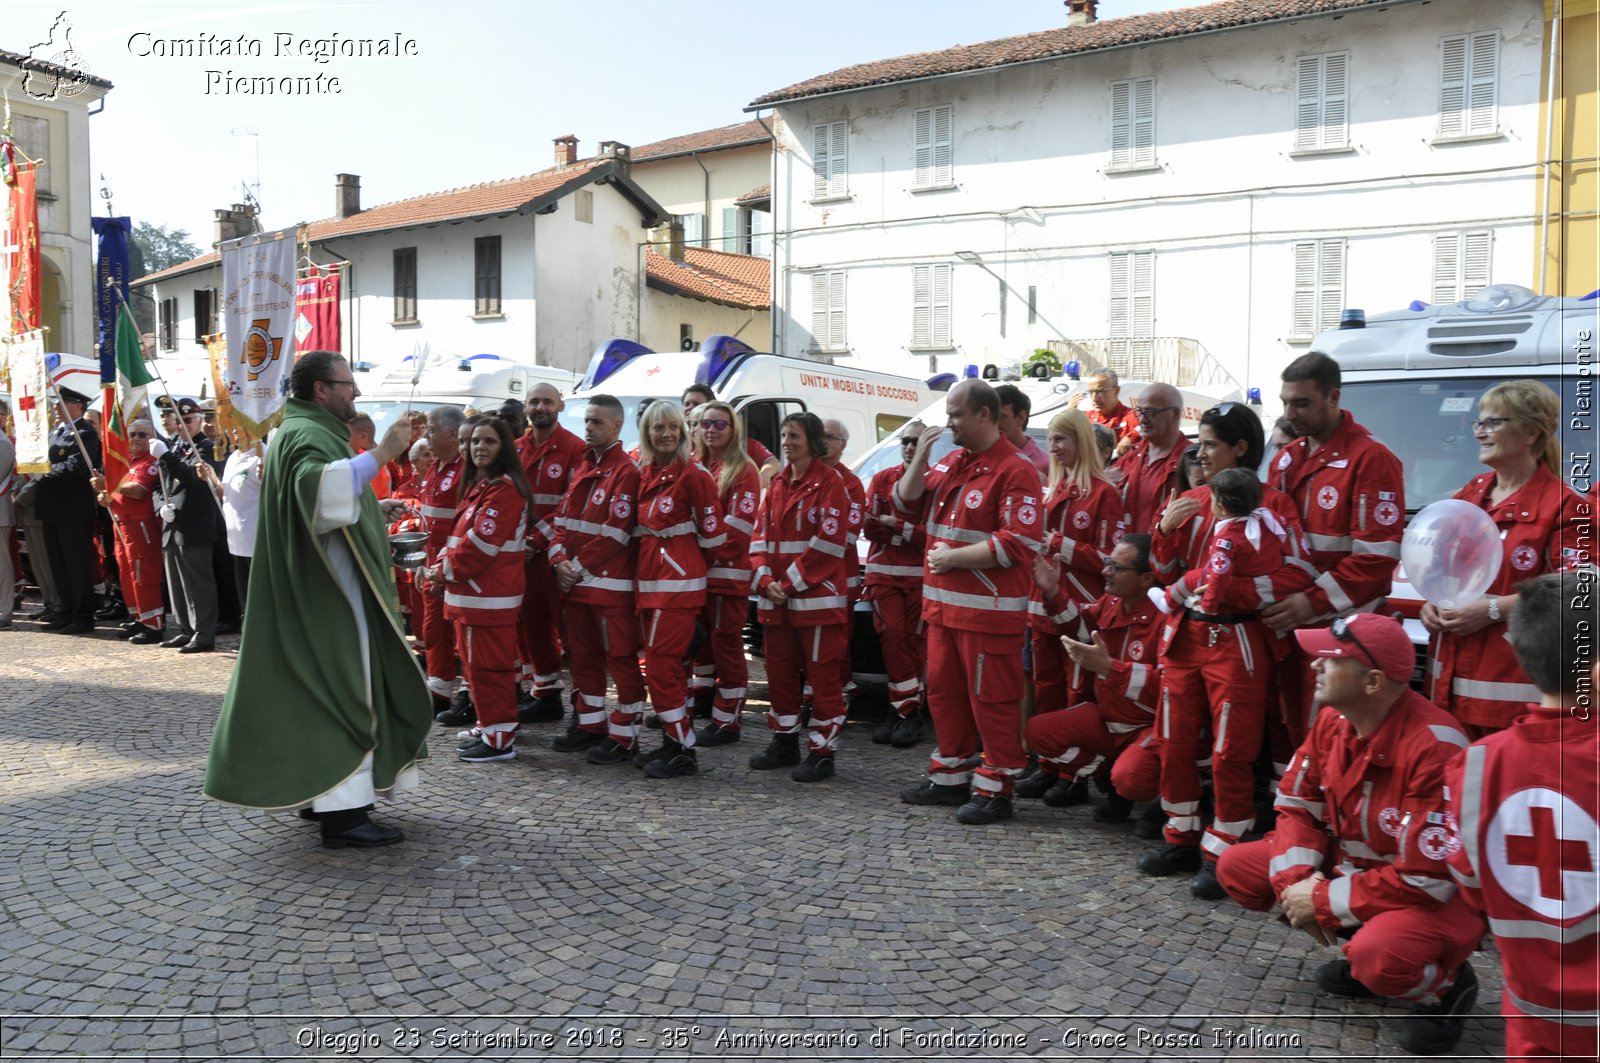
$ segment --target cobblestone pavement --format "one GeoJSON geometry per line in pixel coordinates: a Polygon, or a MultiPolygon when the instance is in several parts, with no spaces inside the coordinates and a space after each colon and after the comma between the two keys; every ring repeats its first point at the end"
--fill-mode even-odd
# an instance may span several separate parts
{"type": "MultiPolygon", "coordinates": [[[[406,844],[378,850],[321,850],[314,827],[289,814],[253,813],[209,802],[199,794],[206,750],[234,653],[188,656],[113,639],[54,636],[25,621],[0,636],[0,994],[0,1056],[196,1058],[877,1058],[1045,1059],[1242,1057],[1393,1058],[1400,1009],[1322,996],[1309,977],[1330,956],[1302,935],[1230,904],[1191,901],[1184,878],[1151,880],[1132,869],[1143,846],[1125,827],[1094,824],[1089,807],[1059,810],[1028,801],[1012,823],[962,828],[950,809],[903,806],[895,793],[922,771],[927,750],[872,746],[859,719],[846,726],[837,778],[810,787],[745,764],[766,740],[761,716],[746,714],[744,743],[703,751],[700,776],[655,782],[630,766],[598,767],[547,749],[560,724],[531,727],[515,762],[470,766],[453,758],[454,732],[435,728],[423,789],[379,808],[378,819],[406,830],[406,844]]],[[[1501,1044],[1495,959],[1480,953],[1481,1003],[1456,1058],[1493,1055],[1501,1044]]]]}

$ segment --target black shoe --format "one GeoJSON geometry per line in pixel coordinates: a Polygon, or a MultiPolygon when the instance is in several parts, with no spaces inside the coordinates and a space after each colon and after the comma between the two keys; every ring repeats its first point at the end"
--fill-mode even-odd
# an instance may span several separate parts
{"type": "Polygon", "coordinates": [[[666,739],[661,746],[653,750],[647,751],[636,748],[632,760],[634,766],[643,769],[653,762],[674,755],[681,750],[681,746],[666,739]]]}
{"type": "Polygon", "coordinates": [[[1148,840],[1160,840],[1163,836],[1164,828],[1168,818],[1159,801],[1155,801],[1147,806],[1136,822],[1133,832],[1136,837],[1148,840]]]}
{"type": "Polygon", "coordinates": [[[625,746],[612,739],[608,738],[589,749],[585,758],[589,763],[601,765],[617,764],[632,761],[636,751],[632,745],[625,746]]]}
{"type": "Polygon", "coordinates": [[[749,758],[749,766],[755,770],[770,770],[783,767],[792,767],[799,764],[801,760],[799,745],[800,734],[796,733],[775,733],[765,751],[749,758]]]}
{"type": "Polygon", "coordinates": [[[181,654],[205,653],[214,651],[215,647],[214,642],[202,640],[197,637],[178,649],[181,654]]]}
{"type": "Polygon", "coordinates": [[[1315,973],[1315,981],[1321,990],[1334,995],[1355,999],[1368,999],[1377,995],[1353,977],[1347,960],[1341,959],[1322,964],[1315,973]]]}
{"type": "Polygon", "coordinates": [[[129,644],[144,645],[157,644],[162,642],[164,638],[164,632],[157,629],[140,626],[142,629],[130,635],[128,639],[129,644]]]}
{"type": "Polygon", "coordinates": [[[88,621],[71,621],[60,626],[50,625],[47,629],[63,635],[75,635],[90,634],[95,631],[95,625],[88,621]]]}
{"type": "Polygon", "coordinates": [[[1090,800],[1087,781],[1080,778],[1071,779],[1061,778],[1042,795],[1043,802],[1050,807],[1071,807],[1086,803],[1090,800]]]}
{"type": "Polygon", "coordinates": [[[575,724],[570,727],[566,733],[552,740],[551,747],[556,752],[578,752],[600,744],[608,740],[606,732],[586,731],[575,724]]]}
{"type": "Polygon", "coordinates": [[[923,740],[925,729],[920,712],[914,712],[910,715],[900,718],[897,722],[890,740],[891,745],[896,748],[904,748],[917,744],[923,740]]]}
{"type": "Polygon", "coordinates": [[[1094,811],[1093,818],[1096,822],[1107,824],[1116,824],[1126,822],[1130,817],[1134,803],[1113,791],[1107,794],[1107,803],[1094,811]]]}
{"type": "Polygon", "coordinates": [[[171,637],[160,643],[160,647],[174,649],[182,647],[191,642],[194,636],[191,634],[185,634],[181,632],[171,637]]]}
{"type": "Polygon", "coordinates": [[[130,617],[118,623],[118,627],[123,630],[136,633],[138,629],[145,626],[141,620],[133,617],[130,617]]]}
{"type": "Polygon", "coordinates": [[[874,726],[869,736],[871,741],[875,744],[889,744],[892,739],[895,729],[900,719],[892,710],[874,726]]]}
{"type": "Polygon", "coordinates": [[[1059,782],[1058,776],[1040,771],[1023,779],[1014,785],[1013,797],[1032,800],[1041,798],[1059,782]]]}
{"type": "Polygon", "coordinates": [[[1198,846],[1182,845],[1168,843],[1149,850],[1140,856],[1136,864],[1138,870],[1148,875],[1164,877],[1183,871],[1198,872],[1202,859],[1201,852],[1198,846]]]}
{"type": "Polygon", "coordinates": [[[54,616],[47,607],[27,613],[27,619],[41,621],[48,623],[54,620],[54,616]]]}
{"type": "Polygon", "coordinates": [[[322,816],[311,807],[306,807],[298,810],[297,814],[300,819],[311,822],[319,822],[322,816]]]}
{"type": "Polygon", "coordinates": [[[516,752],[513,746],[507,746],[503,748],[496,748],[479,739],[464,749],[458,751],[458,759],[468,763],[485,763],[512,760],[516,758],[516,752]]]}
{"type": "Polygon", "coordinates": [[[970,800],[958,809],[957,818],[960,823],[971,825],[982,825],[1011,819],[1014,815],[1013,805],[1011,799],[1002,797],[977,794],[973,794],[970,800]]]}
{"type": "Polygon", "coordinates": [[[741,740],[741,732],[737,727],[733,729],[725,729],[713,722],[704,726],[696,735],[696,744],[700,746],[713,747],[736,743],[741,740]]]}
{"type": "Polygon", "coordinates": [[[663,729],[663,725],[658,715],[654,713],[647,713],[644,719],[644,726],[649,729],[658,731],[663,729]]]}
{"type": "Polygon", "coordinates": [[[694,749],[685,750],[680,748],[674,753],[669,754],[665,748],[660,751],[662,755],[651,760],[644,766],[644,772],[647,777],[659,779],[673,778],[697,773],[698,768],[697,758],[694,749]]]}
{"type": "Polygon", "coordinates": [[[940,785],[926,779],[921,782],[907,786],[900,791],[900,798],[903,803],[925,806],[964,806],[970,798],[969,787],[962,785],[940,785]]]}
{"type": "Polygon", "coordinates": [[[1464,1031],[1466,1017],[1474,1007],[1478,991],[1478,980],[1469,961],[1458,968],[1453,986],[1437,1004],[1415,1006],[1401,1022],[1397,1040],[1401,1047],[1411,1053],[1421,1055],[1439,1055],[1451,1051],[1456,1045],[1464,1031]]]}
{"type": "Polygon", "coordinates": [[[44,630],[51,631],[59,631],[75,622],[69,617],[53,616],[44,623],[44,630]]]}
{"type": "Polygon", "coordinates": [[[1201,867],[1191,880],[1190,887],[1191,895],[1197,899],[1206,900],[1222,900],[1227,898],[1227,893],[1218,880],[1216,874],[1217,861],[1203,858],[1201,867]]]}
{"type": "Polygon", "coordinates": [[[435,722],[445,727],[457,727],[476,722],[476,712],[469,700],[463,708],[458,697],[449,707],[435,715],[435,722]]]}
{"type": "Polygon", "coordinates": [[[805,783],[820,781],[833,777],[835,770],[834,756],[810,753],[803,762],[792,769],[791,778],[795,781],[805,783]]]}
{"type": "Polygon", "coordinates": [[[519,702],[518,711],[519,720],[524,723],[552,722],[561,720],[565,714],[559,689],[528,698],[525,702],[519,702]]]}
{"type": "Polygon", "coordinates": [[[697,691],[693,696],[693,714],[694,718],[707,719],[711,717],[714,705],[715,693],[715,688],[709,688],[697,691]]]}
{"type": "Polygon", "coordinates": [[[398,843],[404,840],[404,835],[400,830],[381,826],[364,819],[360,824],[335,834],[322,833],[322,847],[333,849],[348,847],[362,848],[379,847],[398,843]]]}
{"type": "Polygon", "coordinates": [[[126,605],[121,602],[113,602],[94,613],[95,621],[120,621],[126,619],[129,615],[126,605]]]}
{"type": "Polygon", "coordinates": [[[227,621],[220,622],[216,630],[216,635],[233,635],[240,634],[242,630],[242,623],[239,621],[227,621]]]}

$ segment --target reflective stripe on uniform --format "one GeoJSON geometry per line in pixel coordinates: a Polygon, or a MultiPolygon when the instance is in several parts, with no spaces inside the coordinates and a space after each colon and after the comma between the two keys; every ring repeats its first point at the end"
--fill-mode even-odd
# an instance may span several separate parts
{"type": "Polygon", "coordinates": [[[1269,864],[1269,875],[1274,876],[1296,867],[1308,866],[1315,870],[1321,866],[1324,856],[1319,850],[1306,847],[1292,847],[1271,860],[1269,864]]]}
{"type": "Polygon", "coordinates": [[[1456,677],[1451,680],[1451,693],[1455,695],[1498,701],[1513,702],[1520,705],[1542,700],[1538,689],[1531,684],[1491,682],[1467,679],[1456,677]]]}
{"type": "Polygon", "coordinates": [[[444,604],[466,609],[499,610],[521,607],[523,595],[496,597],[482,597],[457,594],[446,590],[444,597],[444,604]]]}
{"type": "Polygon", "coordinates": [[[943,604],[989,611],[1012,613],[1027,610],[1029,598],[1021,597],[993,597],[963,593],[925,585],[922,593],[925,599],[943,604]]]}

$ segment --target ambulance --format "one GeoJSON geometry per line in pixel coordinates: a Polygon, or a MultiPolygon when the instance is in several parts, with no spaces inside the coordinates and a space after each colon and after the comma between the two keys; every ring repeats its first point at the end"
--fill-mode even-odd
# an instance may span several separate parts
{"type": "Polygon", "coordinates": [[[747,435],[779,454],[779,428],[785,416],[799,411],[842,422],[850,435],[843,459],[847,465],[916,415],[934,399],[935,393],[927,382],[909,377],[761,352],[729,335],[712,335],[698,351],[657,352],[625,339],[612,339],[598,346],[575,392],[567,397],[562,423],[581,438],[586,395],[610,394],[624,405],[623,445],[631,451],[638,443],[637,417],[641,406],[660,398],[678,404],[685,389],[696,382],[710,386],[719,400],[729,402],[741,416],[747,435]]]}
{"type": "Polygon", "coordinates": [[[362,394],[355,406],[373,419],[379,439],[391,423],[409,409],[426,413],[436,406],[449,405],[492,413],[510,398],[524,403],[529,389],[540,383],[550,383],[565,393],[572,389],[578,377],[569,371],[486,353],[461,356],[409,355],[383,375],[368,363],[358,362],[351,367],[362,394]]]}
{"type": "MultiPolygon", "coordinates": [[[[1341,327],[1318,336],[1310,347],[1341,363],[1341,406],[1385,443],[1403,462],[1407,518],[1432,502],[1448,498],[1485,470],[1471,425],[1478,417],[1478,399],[1492,385],[1513,379],[1537,379],[1561,396],[1563,475],[1582,494],[1590,493],[1597,447],[1595,405],[1595,345],[1600,326],[1600,292],[1581,298],[1540,296],[1522,286],[1504,284],[1487,287],[1465,301],[1448,305],[1411,304],[1410,309],[1367,316],[1360,310],[1345,310],[1341,327]]],[[[1401,613],[1413,642],[1424,648],[1428,637],[1417,618],[1423,601],[1406,580],[1403,565],[1397,572],[1388,607],[1401,613]]]]}

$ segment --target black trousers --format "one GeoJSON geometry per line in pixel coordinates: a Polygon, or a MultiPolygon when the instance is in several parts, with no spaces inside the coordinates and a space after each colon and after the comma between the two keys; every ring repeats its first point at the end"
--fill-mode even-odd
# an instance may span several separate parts
{"type": "Polygon", "coordinates": [[[53,521],[44,523],[44,544],[49,566],[61,597],[63,612],[61,619],[86,623],[92,626],[97,605],[93,588],[95,568],[94,537],[95,523],[91,520],[78,521],[53,521]]]}

